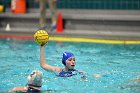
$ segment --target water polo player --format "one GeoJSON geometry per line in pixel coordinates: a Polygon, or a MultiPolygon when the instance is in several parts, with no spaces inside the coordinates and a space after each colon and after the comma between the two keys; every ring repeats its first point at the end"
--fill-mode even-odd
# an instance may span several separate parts
{"type": "Polygon", "coordinates": [[[40,89],[42,85],[43,79],[43,73],[42,72],[38,70],[35,70],[31,72],[31,74],[27,77],[28,83],[27,81],[27,86],[19,86],[14,88],[9,91],[9,93],[18,93],[16,92],[23,93],[41,93],[41,90],[40,89]]]}
{"type": "Polygon", "coordinates": [[[78,72],[79,75],[79,73],[83,73],[74,69],[74,68],[76,64],[75,58],[74,54],[73,54],[70,52],[65,52],[63,53],[62,62],[65,67],[63,68],[58,67],[56,66],[52,66],[48,64],[47,64],[45,55],[44,51],[45,45],[44,45],[40,47],[40,63],[41,67],[47,71],[58,73],[57,77],[58,76],[63,77],[68,77],[78,74],[76,73],[74,72],[78,72]]]}

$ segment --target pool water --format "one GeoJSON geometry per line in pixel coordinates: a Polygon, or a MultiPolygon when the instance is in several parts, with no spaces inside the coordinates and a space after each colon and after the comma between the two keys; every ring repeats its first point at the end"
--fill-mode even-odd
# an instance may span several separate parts
{"type": "Polygon", "coordinates": [[[47,62],[51,65],[63,67],[61,63],[62,53],[66,51],[69,51],[75,54],[76,60],[77,63],[75,68],[77,69],[85,72],[86,78],[82,79],[80,75],[78,75],[68,78],[61,78],[56,77],[54,73],[47,72],[41,68],[39,63],[40,47],[34,41],[30,40],[5,39],[0,39],[0,92],[8,91],[10,89],[17,86],[25,86],[27,81],[27,77],[30,72],[35,69],[41,70],[44,74],[44,81],[43,85],[41,89],[45,91],[47,90],[55,93],[139,93],[140,91],[140,83],[132,81],[140,76],[140,45],[126,45],[120,44],[116,45],[110,44],[86,43],[64,42],[60,42],[50,41],[46,47],[45,50],[47,62]],[[94,74],[99,74],[102,76],[98,78],[94,77],[94,74]]]}

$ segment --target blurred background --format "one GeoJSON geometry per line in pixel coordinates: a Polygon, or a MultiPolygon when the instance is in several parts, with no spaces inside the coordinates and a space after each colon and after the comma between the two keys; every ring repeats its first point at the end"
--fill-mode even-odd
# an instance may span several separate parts
{"type": "MultiPolygon", "coordinates": [[[[61,12],[62,13],[62,17],[63,27],[61,30],[63,30],[61,34],[53,33],[53,35],[62,36],[84,37],[91,38],[115,39],[131,39],[129,38],[136,40],[140,37],[139,33],[140,31],[140,0],[57,0],[57,4],[58,14],[61,12]]],[[[18,33],[22,32],[30,34],[34,33],[40,26],[39,23],[39,18],[41,14],[40,13],[39,6],[40,8],[39,1],[41,0],[16,0],[19,1],[26,1],[25,5],[26,7],[24,12],[20,14],[13,13],[11,10],[11,2],[15,0],[0,0],[0,5],[3,6],[3,11],[1,11],[0,16],[0,32],[3,33],[8,33],[4,31],[9,27],[11,32],[7,32],[9,33],[14,32],[18,33]]],[[[49,7],[46,3],[46,15],[44,19],[46,20],[45,23],[46,27],[50,33],[52,23],[51,20],[51,13],[49,9],[49,7]]]]}
{"type": "MultiPolygon", "coordinates": [[[[140,8],[140,0],[58,0],[58,8],[61,9],[109,9],[113,10],[111,9],[116,10],[116,9],[119,10],[129,10],[127,9],[135,10],[139,10],[140,8]]],[[[35,9],[39,8],[39,5],[37,1],[35,0],[26,0],[27,4],[27,10],[32,9],[32,8],[35,9]]],[[[11,0],[0,0],[0,4],[5,6],[6,8],[10,8],[11,4],[11,0]]]]}

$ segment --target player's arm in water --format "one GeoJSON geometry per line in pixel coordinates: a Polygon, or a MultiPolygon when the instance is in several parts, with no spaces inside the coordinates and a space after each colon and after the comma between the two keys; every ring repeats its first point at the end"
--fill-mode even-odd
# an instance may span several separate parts
{"type": "Polygon", "coordinates": [[[102,77],[101,76],[101,74],[93,74],[93,77],[98,78],[102,77]]]}
{"type": "Polygon", "coordinates": [[[21,87],[23,86],[19,87],[16,87],[12,89],[7,93],[9,93],[22,92],[26,92],[27,91],[27,87],[21,87]]]}
{"type": "MultiPolygon", "coordinates": [[[[119,88],[123,89],[130,88],[140,88],[140,85],[138,84],[133,83],[128,85],[123,86],[119,86],[119,88]]],[[[131,82],[135,82],[140,83],[140,78],[138,78],[130,80],[131,82]]]]}
{"type": "Polygon", "coordinates": [[[62,70],[62,68],[56,66],[52,66],[48,64],[47,63],[44,51],[46,45],[41,46],[43,45],[41,45],[40,48],[40,66],[47,71],[54,72],[61,72],[62,70]]]}
{"type": "Polygon", "coordinates": [[[140,78],[136,78],[138,79],[134,79],[135,82],[140,82],[140,78]]]}

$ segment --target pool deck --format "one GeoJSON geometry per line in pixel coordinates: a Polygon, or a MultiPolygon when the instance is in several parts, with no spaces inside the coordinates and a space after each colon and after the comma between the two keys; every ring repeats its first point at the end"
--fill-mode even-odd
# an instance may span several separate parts
{"type": "MultiPolygon", "coordinates": [[[[52,37],[60,37],[85,38],[101,39],[118,40],[134,40],[139,41],[140,39],[140,11],[138,10],[132,11],[134,10],[127,10],[123,11],[119,10],[80,10],[58,10],[61,11],[63,14],[63,19],[68,20],[66,27],[62,33],[52,32],[48,30],[49,35],[52,37]],[[71,22],[75,21],[76,19],[77,24],[80,24],[80,22],[87,22],[87,26],[84,27],[82,28],[83,24],[79,26],[80,25],[74,26],[75,25],[70,25],[72,29],[66,28],[69,27],[69,21],[71,22]],[[115,25],[106,25],[106,23],[110,23],[108,22],[113,22],[110,24],[113,24],[118,22],[117,27],[120,21],[121,24],[123,22],[127,24],[129,24],[122,27],[121,26],[117,28],[114,31],[113,27],[114,28],[117,26],[115,25]],[[104,25],[103,23],[102,26],[99,25],[98,21],[103,21],[104,25]],[[93,25],[95,29],[86,29],[92,27],[93,25]],[[102,30],[107,26],[108,26],[109,29],[102,30]],[[93,22],[97,24],[94,24],[90,25],[90,22],[93,22]],[[118,28],[122,28],[123,29],[118,29],[118,28]],[[81,28],[81,29],[78,28],[82,27],[81,28]],[[102,28],[101,30],[100,27],[102,28]],[[132,28],[131,26],[132,24],[132,28]],[[110,27],[112,26],[112,28],[110,27]],[[96,28],[97,26],[98,28],[96,28]],[[73,21],[70,21],[71,20],[73,21]]],[[[37,26],[36,28],[34,27],[11,27],[10,25],[10,30],[8,31],[5,30],[7,26],[5,22],[9,23],[8,22],[7,20],[1,23],[0,30],[0,36],[3,37],[16,35],[17,36],[27,36],[32,37],[36,30],[37,30],[37,26]]],[[[18,14],[13,14],[9,12],[1,13],[0,16],[0,20],[9,19],[16,20],[17,18],[17,20],[21,18],[22,19],[38,19],[39,17],[39,15],[38,10],[30,10],[29,13],[23,14],[24,15],[18,14]]],[[[47,18],[49,19],[51,15],[50,14],[48,11],[47,18]]]]}

